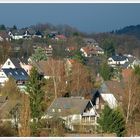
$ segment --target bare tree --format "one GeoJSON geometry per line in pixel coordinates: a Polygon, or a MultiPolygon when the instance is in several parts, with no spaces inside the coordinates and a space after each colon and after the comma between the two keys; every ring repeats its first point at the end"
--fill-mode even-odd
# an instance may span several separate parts
{"type": "Polygon", "coordinates": [[[126,119],[126,125],[128,129],[128,134],[128,135],[132,135],[130,131],[129,130],[131,130],[132,126],[134,130],[134,124],[136,120],[135,119],[138,112],[137,111],[139,107],[140,97],[140,89],[139,80],[137,76],[133,73],[132,74],[128,80],[129,81],[125,82],[125,87],[124,89],[125,93],[123,94],[123,98],[122,103],[124,112],[126,119]]]}
{"type": "Polygon", "coordinates": [[[48,68],[50,77],[51,78],[53,82],[54,92],[54,98],[56,98],[60,96],[62,96],[63,92],[64,92],[63,89],[65,89],[65,83],[66,85],[65,78],[65,71],[64,62],[61,60],[49,59],[48,61],[48,65],[46,67],[47,70],[48,68]]]}
{"type": "Polygon", "coordinates": [[[93,76],[87,67],[80,63],[76,62],[75,62],[72,67],[71,71],[69,75],[69,81],[68,79],[69,83],[68,82],[69,86],[69,91],[70,91],[72,95],[83,96],[85,96],[90,93],[93,87],[93,82],[92,80],[93,76]]]}

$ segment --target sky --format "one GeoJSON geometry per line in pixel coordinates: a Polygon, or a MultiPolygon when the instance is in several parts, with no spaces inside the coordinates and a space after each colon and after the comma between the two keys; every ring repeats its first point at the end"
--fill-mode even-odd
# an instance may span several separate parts
{"type": "Polygon", "coordinates": [[[6,4],[0,3],[0,24],[3,24],[10,27],[14,25],[15,25],[19,28],[37,24],[38,23],[47,23],[47,22],[51,23],[55,25],[63,24],[67,24],[73,27],[75,27],[81,31],[89,33],[96,32],[105,32],[114,30],[122,28],[126,26],[140,24],[140,3],[136,4],[132,3],[128,4],[129,3],[122,4],[124,3],[100,3],[102,4],[92,3],[87,4],[85,3],[82,4],[78,3],[68,3],[64,4],[60,3],[35,3],[37,4],[29,3],[18,3],[20,4],[13,3],[9,4],[11,3],[6,4]]]}

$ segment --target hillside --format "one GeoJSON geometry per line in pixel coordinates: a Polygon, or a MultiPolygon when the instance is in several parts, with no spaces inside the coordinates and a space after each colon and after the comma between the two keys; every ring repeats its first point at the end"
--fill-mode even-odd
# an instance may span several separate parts
{"type": "Polygon", "coordinates": [[[118,35],[124,35],[122,34],[134,36],[138,38],[139,40],[140,38],[140,23],[139,25],[135,25],[127,26],[119,30],[116,30],[114,33],[118,35]]]}

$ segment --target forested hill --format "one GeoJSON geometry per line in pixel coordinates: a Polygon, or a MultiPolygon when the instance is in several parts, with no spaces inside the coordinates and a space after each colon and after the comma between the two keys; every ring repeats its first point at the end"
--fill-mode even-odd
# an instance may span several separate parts
{"type": "Polygon", "coordinates": [[[113,33],[120,35],[123,34],[127,35],[131,35],[137,37],[139,40],[140,38],[140,23],[139,25],[135,25],[127,26],[119,30],[117,30],[113,33]]]}

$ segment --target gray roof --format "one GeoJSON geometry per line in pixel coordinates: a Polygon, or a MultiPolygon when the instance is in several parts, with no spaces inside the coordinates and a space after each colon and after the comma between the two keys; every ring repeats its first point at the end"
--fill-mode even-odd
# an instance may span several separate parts
{"type": "Polygon", "coordinates": [[[5,74],[9,77],[11,77],[15,79],[17,81],[21,80],[25,81],[28,80],[28,75],[27,73],[24,69],[20,68],[10,69],[12,68],[8,69],[2,69],[5,74]]]}
{"type": "Polygon", "coordinates": [[[84,111],[86,107],[90,100],[81,98],[79,97],[61,97],[54,100],[54,101],[48,109],[47,111],[47,115],[53,116],[57,114],[57,115],[64,116],[75,114],[82,114],[84,111]]]}
{"type": "Polygon", "coordinates": [[[20,63],[20,61],[16,58],[10,58],[10,59],[15,66],[17,68],[21,68],[20,63]]]}
{"type": "Polygon", "coordinates": [[[28,28],[29,29],[26,28],[18,30],[13,30],[11,31],[13,35],[24,35],[27,30],[30,35],[32,34],[35,34],[35,30],[34,32],[33,30],[28,28]]]}
{"type": "Polygon", "coordinates": [[[91,38],[84,38],[83,40],[86,42],[92,43],[96,43],[95,39],[91,38]]]}

